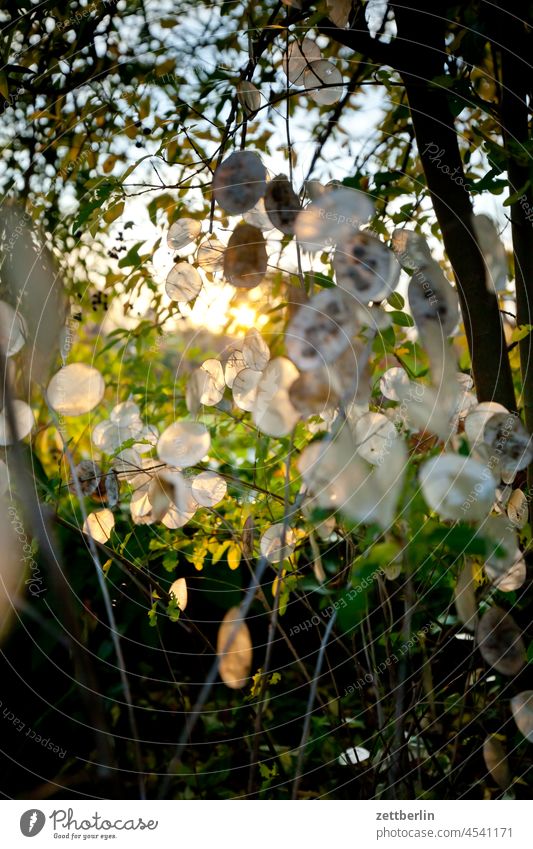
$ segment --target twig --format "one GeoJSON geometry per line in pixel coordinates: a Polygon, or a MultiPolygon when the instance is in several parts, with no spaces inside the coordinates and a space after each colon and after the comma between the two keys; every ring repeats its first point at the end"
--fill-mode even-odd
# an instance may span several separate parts
{"type": "MultiPolygon", "coordinates": [[[[391,767],[389,772],[391,789],[394,796],[396,796],[396,783],[399,777],[401,765],[401,753],[404,746],[404,724],[406,717],[404,707],[407,673],[407,655],[403,655],[400,662],[398,678],[399,682],[396,689],[394,723],[395,721],[394,736],[394,745],[391,755],[391,767]]],[[[405,591],[404,614],[402,628],[402,639],[404,644],[408,643],[410,635],[412,618],[415,605],[412,578],[409,570],[405,584],[405,591]]]]}
{"type": "Polygon", "coordinates": [[[68,635],[81,696],[85,704],[95,731],[96,745],[100,762],[99,773],[109,780],[116,781],[115,763],[111,742],[112,736],[108,728],[100,699],[95,698],[98,688],[92,666],[81,647],[83,643],[80,631],[78,618],[72,609],[70,598],[65,589],[65,571],[59,555],[59,550],[53,530],[30,482],[30,478],[20,444],[17,439],[17,427],[10,389],[6,376],[6,357],[0,348],[0,370],[3,376],[4,396],[4,406],[9,427],[13,437],[11,453],[17,473],[17,481],[20,491],[20,499],[34,535],[38,542],[39,548],[63,611],[65,626],[68,635]]]}
{"type": "MultiPolygon", "coordinates": [[[[133,707],[133,702],[118,630],[110,597],[101,563],[96,545],[92,536],[88,533],[87,538],[89,550],[93,561],[108,620],[110,633],[115,652],[130,724],[138,773],[140,795],[142,799],[146,798],[144,777],[136,722],[133,707]]],[[[49,406],[49,410],[62,441],[64,453],[70,468],[76,493],[84,521],[88,518],[78,474],[72,455],[65,440],[55,411],[49,406]]]]}
{"type": "MultiPolygon", "coordinates": [[[[213,662],[193,709],[189,715],[174,755],[169,765],[169,769],[179,766],[183,752],[207,702],[218,673],[221,656],[217,655],[213,662]]],[[[235,624],[222,651],[223,655],[232,644],[241,625],[248,613],[269,561],[264,557],[260,557],[256,572],[246,592],[245,597],[239,609],[239,613],[235,618],[235,624]]],[[[160,798],[166,798],[173,774],[169,771],[162,783],[160,798]]]]}
{"type": "Polygon", "coordinates": [[[318,685],[326,647],[328,641],[336,619],[336,611],[334,611],[329,620],[322,639],[315,668],[314,675],[310,690],[302,735],[300,742],[298,758],[293,786],[292,799],[296,800],[301,777],[305,753],[305,749],[309,737],[311,721],[311,715],[316,696],[318,685]]]}

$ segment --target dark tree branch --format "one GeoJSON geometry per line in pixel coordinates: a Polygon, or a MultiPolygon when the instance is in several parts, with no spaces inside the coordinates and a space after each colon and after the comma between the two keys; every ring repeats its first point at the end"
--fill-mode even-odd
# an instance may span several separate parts
{"type": "Polygon", "coordinates": [[[359,4],[349,29],[339,28],[328,19],[324,18],[318,22],[317,27],[321,33],[348,47],[365,57],[369,57],[368,61],[372,64],[395,66],[398,49],[396,43],[385,43],[371,37],[368,28],[364,14],[364,5],[359,4]]]}
{"type": "Polygon", "coordinates": [[[443,73],[445,52],[444,19],[436,18],[434,7],[428,18],[422,0],[417,0],[410,8],[396,6],[395,11],[399,37],[412,40],[413,48],[402,52],[397,68],[404,80],[420,157],[446,251],[454,271],[471,358],[477,394],[480,401],[494,400],[514,411],[516,404],[513,383],[496,293],[487,287],[485,264],[472,230],[472,206],[466,185],[455,125],[446,90],[431,84],[431,80],[443,73]]]}
{"type": "MultiPolygon", "coordinates": [[[[530,153],[527,146],[530,139],[528,120],[527,96],[532,77],[532,66],[527,64],[524,57],[531,57],[531,37],[522,21],[509,12],[519,13],[518,3],[513,2],[504,9],[494,10],[494,37],[499,33],[505,37],[505,43],[501,47],[501,117],[502,133],[508,156],[507,169],[510,195],[521,192],[520,198],[512,204],[510,210],[512,230],[517,308],[517,325],[533,324],[533,232],[530,217],[533,210],[533,190],[530,183],[530,153]]],[[[519,342],[525,423],[529,431],[533,433],[533,338],[530,334],[519,342]]],[[[528,482],[530,489],[533,483],[533,468],[528,469],[528,482]]]]}

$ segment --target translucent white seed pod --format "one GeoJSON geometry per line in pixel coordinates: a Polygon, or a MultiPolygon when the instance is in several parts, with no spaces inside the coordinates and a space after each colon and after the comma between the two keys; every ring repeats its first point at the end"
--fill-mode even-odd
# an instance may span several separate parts
{"type": "Polygon", "coordinates": [[[347,291],[362,302],[379,301],[388,296],[397,286],[401,268],[393,252],[376,237],[364,231],[349,235],[345,240],[337,243],[333,264],[337,285],[347,291]]]}

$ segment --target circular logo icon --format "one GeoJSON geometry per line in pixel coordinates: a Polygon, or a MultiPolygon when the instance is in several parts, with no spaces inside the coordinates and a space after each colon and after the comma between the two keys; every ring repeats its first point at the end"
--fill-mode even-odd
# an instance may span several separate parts
{"type": "Polygon", "coordinates": [[[46,821],[45,813],[37,809],[30,809],[23,813],[20,819],[20,829],[23,835],[27,837],[32,837],[40,833],[44,826],[46,821]]]}

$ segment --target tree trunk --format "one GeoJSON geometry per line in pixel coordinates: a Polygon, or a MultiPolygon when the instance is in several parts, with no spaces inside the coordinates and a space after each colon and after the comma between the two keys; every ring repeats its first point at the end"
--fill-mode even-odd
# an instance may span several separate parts
{"type": "Polygon", "coordinates": [[[445,45],[443,27],[434,7],[430,11],[424,10],[422,0],[410,3],[411,8],[399,7],[394,8],[398,29],[398,39],[403,39],[404,47],[396,52],[396,66],[404,81],[420,157],[446,251],[454,271],[471,359],[478,401],[497,401],[513,411],[516,405],[511,371],[496,293],[487,288],[484,261],[472,230],[472,207],[465,180],[454,121],[446,90],[429,83],[444,72],[445,45]]]}
{"type": "MultiPolygon", "coordinates": [[[[514,11],[518,14],[520,10],[517,3],[513,3],[504,10],[494,10],[494,36],[500,32],[501,54],[501,123],[503,139],[508,156],[509,195],[520,192],[520,197],[510,206],[514,260],[517,314],[517,325],[533,325],[533,191],[531,187],[530,157],[527,96],[531,85],[531,69],[524,57],[530,57],[531,41],[521,20],[510,13],[514,11]]],[[[519,343],[525,424],[529,432],[533,434],[533,337],[530,333],[519,343]]],[[[528,468],[528,483],[530,491],[533,486],[533,467],[528,468]]]]}

